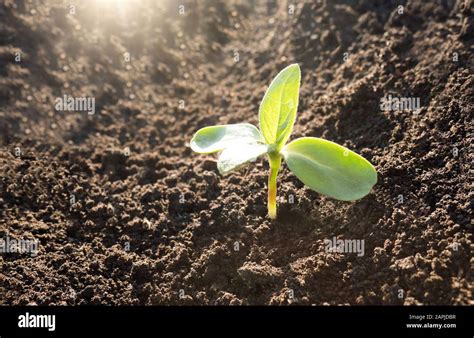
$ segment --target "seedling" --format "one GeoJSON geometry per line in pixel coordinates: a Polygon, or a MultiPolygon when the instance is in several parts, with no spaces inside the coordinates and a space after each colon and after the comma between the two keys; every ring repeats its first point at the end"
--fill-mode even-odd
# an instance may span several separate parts
{"type": "Polygon", "coordinates": [[[196,152],[204,154],[220,152],[216,166],[222,175],[238,169],[262,155],[267,153],[270,169],[268,181],[268,214],[271,219],[276,219],[277,175],[283,158],[290,170],[306,185],[317,192],[338,200],[349,201],[360,199],[369,193],[377,181],[377,174],[370,162],[354,152],[338,144],[320,138],[310,137],[303,137],[286,144],[292,131],[296,116],[301,75],[300,69],[297,64],[292,64],[281,71],[271,83],[264,96],[259,108],[259,120],[260,130],[253,125],[245,123],[205,127],[197,131],[191,141],[191,148],[196,152]]]}

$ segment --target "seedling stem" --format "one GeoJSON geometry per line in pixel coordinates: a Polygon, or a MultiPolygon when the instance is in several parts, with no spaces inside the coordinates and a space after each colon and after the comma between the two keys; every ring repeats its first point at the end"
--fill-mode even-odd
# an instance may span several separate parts
{"type": "Polygon", "coordinates": [[[277,214],[276,207],[277,185],[277,177],[278,173],[281,163],[281,156],[277,153],[268,153],[270,168],[270,173],[268,181],[268,214],[271,219],[275,219],[277,214]]]}

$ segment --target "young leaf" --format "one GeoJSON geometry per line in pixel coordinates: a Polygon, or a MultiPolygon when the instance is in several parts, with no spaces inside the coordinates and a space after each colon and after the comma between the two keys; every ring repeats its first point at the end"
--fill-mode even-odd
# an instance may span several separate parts
{"type": "Polygon", "coordinates": [[[192,150],[196,152],[206,154],[220,151],[236,143],[240,144],[247,143],[245,144],[254,143],[263,143],[264,141],[258,129],[251,124],[245,123],[240,124],[236,124],[212,126],[203,128],[197,131],[194,135],[190,143],[192,150]]]}
{"type": "Polygon", "coordinates": [[[267,150],[267,145],[260,143],[253,143],[249,144],[244,143],[240,144],[235,144],[223,150],[218,159],[217,167],[220,173],[224,175],[234,170],[239,169],[248,163],[256,160],[258,156],[264,154],[267,150]]]}
{"type": "Polygon", "coordinates": [[[301,73],[298,64],[292,64],[284,69],[277,75],[268,88],[260,105],[259,112],[259,119],[260,129],[267,144],[271,145],[275,145],[277,150],[281,149],[288,139],[291,133],[295,121],[298,104],[299,92],[301,73]]]}
{"type": "Polygon", "coordinates": [[[323,139],[308,137],[304,137],[295,140],[288,144],[282,151],[284,158],[292,172],[306,185],[312,189],[320,193],[339,200],[349,201],[358,199],[368,194],[377,181],[377,174],[375,169],[366,159],[342,146],[337,144],[323,139]]]}

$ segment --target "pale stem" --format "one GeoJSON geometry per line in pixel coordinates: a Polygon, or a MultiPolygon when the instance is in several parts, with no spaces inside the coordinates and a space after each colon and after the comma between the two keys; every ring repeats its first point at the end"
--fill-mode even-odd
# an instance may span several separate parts
{"type": "Polygon", "coordinates": [[[276,197],[277,195],[277,177],[278,173],[281,163],[281,156],[278,154],[269,154],[270,173],[268,181],[268,214],[271,219],[276,219],[277,213],[276,197]]]}

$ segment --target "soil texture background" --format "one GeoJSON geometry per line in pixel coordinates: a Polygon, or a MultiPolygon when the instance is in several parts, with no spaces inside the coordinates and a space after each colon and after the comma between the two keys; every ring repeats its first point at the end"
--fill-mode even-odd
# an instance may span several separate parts
{"type": "Polygon", "coordinates": [[[141,304],[151,305],[344,304],[436,304],[473,305],[472,252],[473,36],[473,5],[471,0],[348,1],[280,2],[254,1],[125,1],[29,2],[3,0],[0,6],[0,238],[39,240],[37,256],[21,253],[0,254],[0,304],[20,305],[141,304]],[[308,189],[283,165],[279,177],[279,208],[276,222],[266,217],[267,160],[263,158],[236,173],[221,177],[217,172],[215,156],[193,154],[188,145],[194,132],[207,125],[247,122],[258,125],[258,107],[265,90],[278,71],[292,63],[298,63],[303,71],[299,107],[292,139],[303,136],[321,137],[346,146],[368,159],[378,170],[378,182],[369,196],[354,202],[334,201],[308,189]],[[55,110],[55,99],[64,95],[95,98],[95,113],[55,110]],[[325,239],[363,239],[364,254],[327,252],[325,239]],[[419,110],[381,110],[381,98],[388,96],[421,98],[419,110]]]}

